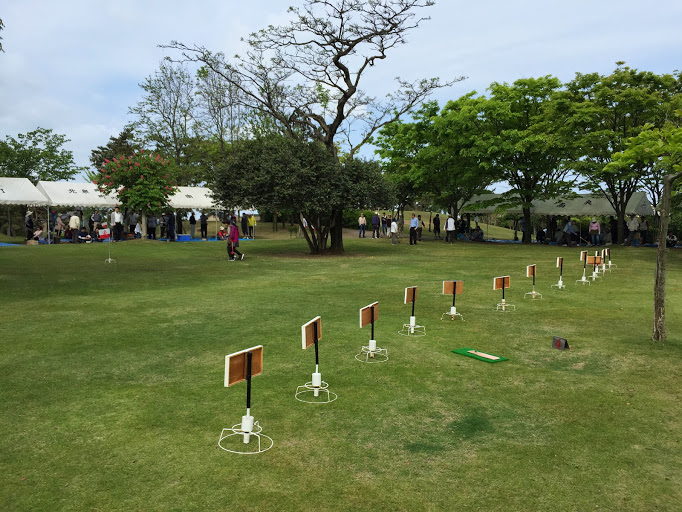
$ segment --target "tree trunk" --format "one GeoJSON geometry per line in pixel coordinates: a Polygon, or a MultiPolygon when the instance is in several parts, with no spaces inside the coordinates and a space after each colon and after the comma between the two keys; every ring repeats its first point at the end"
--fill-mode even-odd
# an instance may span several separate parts
{"type": "Polygon", "coordinates": [[[530,208],[524,206],[523,210],[523,216],[525,229],[523,232],[523,238],[522,242],[525,244],[531,244],[531,232],[532,234],[531,225],[531,213],[530,208]]]}
{"type": "Polygon", "coordinates": [[[146,239],[147,235],[147,218],[146,211],[142,209],[141,218],[141,225],[142,235],[141,235],[143,239],[146,239]]]}
{"type": "Polygon", "coordinates": [[[622,244],[626,241],[624,236],[625,230],[625,207],[616,211],[616,214],[618,223],[618,227],[617,231],[618,235],[618,243],[622,244]]]}
{"type": "Polygon", "coordinates": [[[336,210],[333,215],[332,219],[332,226],[330,227],[331,241],[331,252],[340,254],[344,252],[343,241],[343,210],[336,210]]]}
{"type": "Polygon", "coordinates": [[[668,175],[664,177],[663,193],[660,202],[660,207],[659,242],[657,252],[654,292],[654,318],[652,339],[663,344],[666,340],[665,309],[666,285],[666,266],[667,262],[666,253],[666,240],[669,221],[669,215],[671,196],[671,190],[674,181],[682,176],[682,172],[675,175],[668,175]]]}

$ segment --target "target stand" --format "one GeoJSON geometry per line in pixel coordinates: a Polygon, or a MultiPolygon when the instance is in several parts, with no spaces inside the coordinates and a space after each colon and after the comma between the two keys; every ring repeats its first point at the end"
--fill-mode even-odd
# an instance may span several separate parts
{"type": "Polygon", "coordinates": [[[557,257],[557,262],[556,267],[560,269],[560,273],[559,280],[557,284],[552,284],[551,287],[552,288],[556,287],[559,290],[565,289],[566,287],[563,283],[562,279],[563,269],[563,257],[557,257]]]}
{"type": "Polygon", "coordinates": [[[412,313],[409,324],[403,324],[402,329],[397,333],[404,336],[420,337],[425,336],[425,327],[416,324],[415,309],[415,305],[418,287],[414,286],[405,288],[405,295],[404,304],[412,303],[412,313]]]}
{"type": "Polygon", "coordinates": [[[542,293],[536,292],[535,288],[536,268],[536,264],[532,264],[527,266],[527,277],[532,277],[533,279],[532,291],[524,293],[524,299],[529,297],[533,300],[542,299],[542,293]]]}
{"type": "Polygon", "coordinates": [[[359,310],[360,329],[371,323],[371,337],[368,346],[361,346],[361,352],[355,355],[355,359],[360,362],[369,363],[380,363],[388,361],[387,349],[378,347],[374,335],[374,322],[379,316],[378,302],[375,302],[359,310]]]}
{"type": "Polygon", "coordinates": [[[591,277],[593,283],[598,278],[602,277],[599,273],[598,269],[602,261],[601,257],[597,251],[594,256],[587,256],[587,264],[593,264],[593,271],[591,277]]]}
{"type": "Polygon", "coordinates": [[[315,371],[312,375],[312,380],[302,385],[298,386],[295,395],[296,400],[306,403],[310,403],[321,404],[333,402],[338,398],[337,394],[329,390],[329,384],[322,380],[319,370],[319,352],[318,343],[322,336],[321,325],[321,317],[318,316],[302,326],[302,347],[304,350],[313,345],[315,346],[315,371]]]}
{"type": "Polygon", "coordinates": [[[610,273],[611,269],[607,268],[606,259],[607,261],[607,251],[608,250],[604,249],[601,252],[601,262],[600,267],[599,265],[597,269],[604,277],[607,269],[610,273]]]}
{"type": "Polygon", "coordinates": [[[577,280],[575,284],[576,284],[580,283],[584,285],[587,284],[587,285],[591,285],[590,281],[587,279],[586,274],[586,267],[587,261],[588,255],[587,257],[588,252],[586,251],[581,251],[580,256],[580,260],[583,261],[584,266],[583,269],[583,274],[581,278],[577,280]]]}
{"type": "Polygon", "coordinates": [[[443,281],[443,295],[452,295],[453,299],[452,305],[449,312],[446,312],[441,315],[441,321],[445,318],[450,317],[450,319],[454,321],[457,316],[464,322],[463,315],[457,312],[456,307],[456,295],[463,293],[463,281],[443,281]]]}
{"type": "Polygon", "coordinates": [[[228,387],[244,380],[247,382],[247,406],[246,415],[242,416],[242,422],[229,428],[223,428],[220,435],[218,445],[223,450],[231,453],[248,455],[262,453],[273,447],[274,441],[262,432],[262,428],[251,414],[251,378],[262,373],[263,363],[263,346],[258,346],[228,355],[225,360],[225,377],[224,386],[228,387]]]}
{"type": "Polygon", "coordinates": [[[495,311],[507,312],[508,311],[515,311],[515,305],[510,304],[506,303],[505,296],[505,289],[510,287],[510,276],[502,276],[494,278],[493,287],[493,291],[502,289],[502,298],[501,302],[497,304],[495,311]]]}
{"type": "Polygon", "coordinates": [[[608,264],[606,266],[610,272],[613,268],[617,268],[617,265],[612,263],[611,258],[611,248],[607,248],[603,250],[606,251],[606,256],[608,260],[608,264]]]}
{"type": "Polygon", "coordinates": [[[109,237],[107,241],[108,243],[108,258],[104,260],[106,264],[116,263],[116,260],[111,258],[111,246],[112,240],[110,230],[107,228],[99,232],[104,231],[108,233],[109,237]]]}

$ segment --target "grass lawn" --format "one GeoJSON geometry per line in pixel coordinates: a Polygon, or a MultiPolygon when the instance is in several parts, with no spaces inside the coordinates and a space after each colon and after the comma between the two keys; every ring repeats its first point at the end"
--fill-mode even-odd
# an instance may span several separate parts
{"type": "Polygon", "coordinates": [[[436,242],[391,246],[388,240],[359,239],[348,236],[345,257],[309,257],[303,239],[243,241],[244,262],[227,262],[224,243],[127,242],[111,246],[115,264],[105,264],[107,245],[0,247],[0,403],[0,501],[3,510],[348,510],[633,510],[679,510],[682,502],[682,252],[670,251],[668,279],[668,341],[663,347],[651,343],[654,254],[653,249],[612,247],[617,269],[587,288],[573,283],[583,274],[577,248],[436,242]],[[245,412],[246,384],[223,388],[224,355],[263,343],[265,372],[253,380],[252,413],[276,443],[270,451],[258,456],[237,456],[218,449],[220,429],[238,423],[245,412]],[[301,351],[300,325],[321,314],[320,370],[339,400],[327,405],[302,404],[293,398],[297,386],[311,380],[315,350],[301,351]],[[381,303],[375,338],[391,357],[386,364],[362,364],[353,359],[371,335],[358,327],[358,308],[377,300],[381,303]],[[426,326],[426,337],[409,339],[396,333],[410,317],[410,306],[402,304],[404,287],[418,285],[417,323],[426,326]],[[464,279],[464,292],[456,302],[466,321],[439,320],[452,301],[440,294],[442,279],[464,279]],[[492,277],[505,274],[512,276],[506,299],[518,307],[514,313],[492,312],[502,295],[492,290],[492,277]],[[506,363],[490,364],[450,353],[464,346],[510,358],[506,363]],[[524,268],[537,263],[537,290],[545,294],[542,301],[522,298],[532,287],[524,268]],[[549,289],[558,279],[556,256],[564,256],[565,292],[549,289]],[[553,334],[567,337],[574,350],[561,352],[550,348],[553,334]]]}

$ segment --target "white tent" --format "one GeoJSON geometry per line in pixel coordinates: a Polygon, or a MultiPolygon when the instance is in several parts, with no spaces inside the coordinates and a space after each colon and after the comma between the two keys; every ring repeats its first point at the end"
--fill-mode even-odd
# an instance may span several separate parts
{"type": "Polygon", "coordinates": [[[0,177],[0,204],[5,205],[21,205],[40,206],[49,204],[47,198],[26,178],[18,178],[0,177]]]}
{"type": "Polygon", "coordinates": [[[175,209],[210,209],[212,210],[219,209],[213,199],[211,189],[204,187],[183,187],[181,186],[169,199],[170,206],[175,209]]]}
{"type": "Polygon", "coordinates": [[[99,191],[96,184],[90,183],[56,182],[44,181],[40,181],[37,187],[48,199],[48,204],[52,206],[63,206],[89,208],[114,208],[118,203],[118,199],[112,195],[106,195],[99,191]]]}

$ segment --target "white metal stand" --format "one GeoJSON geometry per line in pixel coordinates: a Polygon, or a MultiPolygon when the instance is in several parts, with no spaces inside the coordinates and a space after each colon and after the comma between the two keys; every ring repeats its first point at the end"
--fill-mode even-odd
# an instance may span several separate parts
{"type": "Polygon", "coordinates": [[[584,270],[581,279],[576,280],[576,284],[580,283],[584,285],[585,284],[591,285],[590,281],[587,278],[585,268],[584,270]]]}
{"type": "Polygon", "coordinates": [[[526,292],[524,295],[524,300],[527,296],[531,296],[529,297],[534,300],[537,299],[542,299],[542,294],[538,292],[535,291],[535,287],[533,284],[533,290],[530,292],[526,292]]]}
{"type": "Polygon", "coordinates": [[[502,299],[501,303],[497,303],[496,311],[500,311],[504,312],[509,311],[515,311],[515,305],[510,304],[506,303],[505,299],[502,299]]]}
{"type": "Polygon", "coordinates": [[[552,284],[551,286],[552,288],[557,287],[557,289],[562,290],[560,289],[565,289],[566,287],[563,283],[561,276],[557,284],[552,284]]]}
{"type": "Polygon", "coordinates": [[[274,445],[274,441],[268,436],[262,433],[262,428],[254,418],[250,414],[250,410],[247,408],[247,414],[242,417],[242,423],[235,425],[230,428],[224,428],[221,432],[218,444],[221,449],[228,452],[238,454],[257,454],[262,453],[270,449],[274,445]],[[256,442],[251,443],[251,436],[256,437],[256,442]],[[239,435],[243,442],[238,444],[239,435]],[[247,446],[251,448],[247,450],[247,446]]]}
{"type": "Polygon", "coordinates": [[[112,241],[111,232],[108,241],[108,250],[109,256],[105,261],[105,263],[114,263],[117,261],[111,258],[111,243],[112,241]]]}
{"type": "Polygon", "coordinates": [[[416,324],[416,317],[411,315],[409,324],[403,324],[402,329],[397,333],[404,336],[417,336],[415,337],[425,336],[425,327],[416,324]]]}
{"type": "Polygon", "coordinates": [[[355,360],[366,363],[380,363],[388,361],[387,349],[381,348],[376,346],[376,340],[369,340],[369,345],[361,347],[361,352],[355,355],[355,360]]]}
{"type": "Polygon", "coordinates": [[[446,312],[441,315],[441,322],[445,317],[449,317],[452,319],[450,320],[455,320],[456,317],[459,317],[464,322],[463,315],[459,313],[457,313],[456,308],[455,306],[451,306],[450,311],[446,312]]]}
{"type": "Polygon", "coordinates": [[[338,398],[337,394],[330,391],[328,383],[322,380],[318,365],[316,365],[316,370],[312,375],[312,380],[303,385],[297,387],[295,398],[299,401],[306,403],[318,403],[320,404],[332,402],[338,398]]]}

